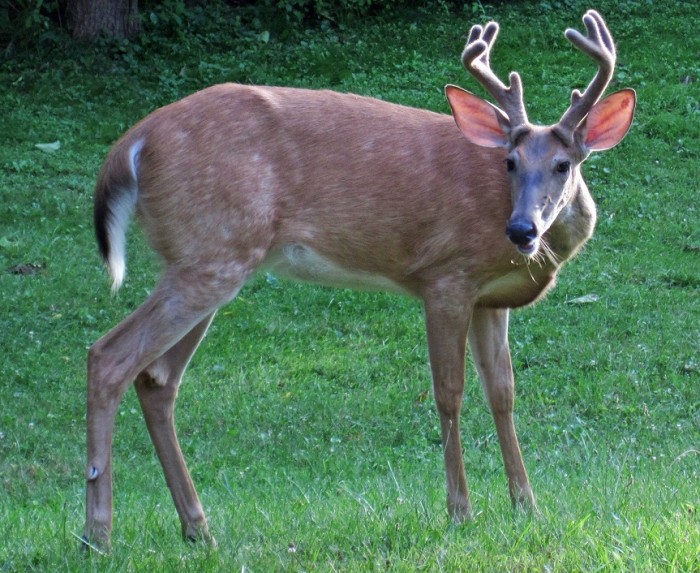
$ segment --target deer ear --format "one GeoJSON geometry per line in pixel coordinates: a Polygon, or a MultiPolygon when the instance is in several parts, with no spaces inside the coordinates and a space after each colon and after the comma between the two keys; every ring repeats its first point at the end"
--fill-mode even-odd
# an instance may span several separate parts
{"type": "Polygon", "coordinates": [[[591,151],[601,151],[609,149],[615,146],[625,137],[632,123],[636,104],[636,95],[633,89],[624,89],[609,96],[594,105],[579,129],[583,130],[585,146],[591,151]]]}
{"type": "Polygon", "coordinates": [[[508,133],[510,126],[507,116],[499,109],[486,101],[463,89],[453,85],[446,85],[445,94],[451,107],[453,117],[459,129],[470,142],[483,147],[507,147],[509,143],[508,133]]]}

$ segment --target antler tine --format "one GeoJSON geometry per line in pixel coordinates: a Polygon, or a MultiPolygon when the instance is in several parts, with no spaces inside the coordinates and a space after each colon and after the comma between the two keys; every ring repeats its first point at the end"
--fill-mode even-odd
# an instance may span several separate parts
{"type": "Polygon", "coordinates": [[[492,21],[483,26],[476,25],[471,28],[465,48],[462,54],[462,62],[464,66],[482,85],[494,98],[501,105],[511,123],[511,130],[517,126],[524,125],[528,123],[524,102],[521,78],[517,72],[512,72],[509,77],[510,86],[506,86],[492,71],[490,63],[490,53],[499,32],[499,25],[492,21]]]}
{"type": "Polygon", "coordinates": [[[557,127],[571,139],[576,128],[603,94],[612,78],[616,59],[616,52],[612,37],[601,15],[594,10],[590,10],[582,17],[587,30],[586,38],[579,31],[572,29],[567,29],[565,33],[566,38],[580,50],[592,58],[598,63],[599,69],[583,94],[577,89],[572,92],[571,104],[560,120],[557,127]]]}

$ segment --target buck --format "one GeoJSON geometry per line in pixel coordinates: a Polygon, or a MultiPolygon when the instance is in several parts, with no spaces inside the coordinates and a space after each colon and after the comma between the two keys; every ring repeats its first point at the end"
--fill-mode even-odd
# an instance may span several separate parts
{"type": "Polygon", "coordinates": [[[513,423],[514,383],[508,341],[509,310],[537,301],[553,284],[558,271],[593,234],[595,207],[579,168],[590,152],[610,149],[623,139],[633,119],[636,93],[628,88],[600,100],[612,77],[615,63],[614,42],[600,14],[590,10],[583,17],[587,33],[567,29],[566,38],[598,64],[596,74],[584,92],[573,91],[570,106],[555,126],[541,127],[528,122],[519,74],[512,72],[507,86],[490,70],[490,54],[500,27],[494,22],[471,28],[462,62],[500,107],[452,85],[445,87],[452,116],[337,92],[227,84],[210,87],[153,112],[124,135],[107,156],[97,182],[94,207],[97,242],[117,290],[125,277],[125,232],[134,210],[164,267],[158,285],[142,305],[90,348],[88,358],[86,543],[108,546],[112,528],[112,447],[115,412],[126,389],[133,383],[181,522],[184,538],[213,542],[200,501],[185,464],[174,429],[174,404],[183,373],[219,307],[233,299],[256,269],[266,269],[283,276],[334,286],[388,290],[419,298],[423,302],[435,399],[441,427],[449,515],[458,522],[471,516],[459,431],[467,341],[493,415],[513,504],[530,507],[536,506],[513,423]]]}

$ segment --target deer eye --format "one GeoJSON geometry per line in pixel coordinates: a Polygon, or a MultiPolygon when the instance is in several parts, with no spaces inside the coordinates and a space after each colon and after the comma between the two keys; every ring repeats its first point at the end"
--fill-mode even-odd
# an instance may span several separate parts
{"type": "Polygon", "coordinates": [[[556,171],[559,173],[565,174],[569,172],[571,168],[571,163],[568,161],[562,161],[556,165],[556,171]]]}
{"type": "Polygon", "coordinates": [[[515,161],[511,158],[507,158],[505,161],[507,172],[511,172],[515,171],[516,167],[515,161]]]}

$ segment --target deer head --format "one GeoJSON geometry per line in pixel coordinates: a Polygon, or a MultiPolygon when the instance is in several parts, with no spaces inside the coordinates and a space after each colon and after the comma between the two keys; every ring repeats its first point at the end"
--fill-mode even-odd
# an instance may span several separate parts
{"type": "Polygon", "coordinates": [[[507,153],[504,167],[508,172],[511,183],[513,210],[506,227],[506,234],[522,254],[529,257],[535,256],[540,248],[542,237],[585,185],[580,172],[580,165],[592,151],[606,150],[614,146],[624,138],[632,122],[635,105],[635,91],[626,89],[600,100],[612,77],[615,64],[615,46],[602,16],[591,9],[582,17],[588,33],[586,37],[574,29],[566,30],[565,35],[574,45],[598,63],[598,71],[584,92],[573,91],[570,105],[557,124],[547,127],[533,125],[528,120],[524,102],[521,78],[517,72],[511,72],[509,87],[499,80],[490,67],[490,53],[499,32],[499,25],[492,21],[485,26],[473,25],[462,58],[463,64],[493,97],[500,108],[456,86],[447,85],[446,94],[458,127],[469,141],[479,146],[504,148],[507,153]]]}

